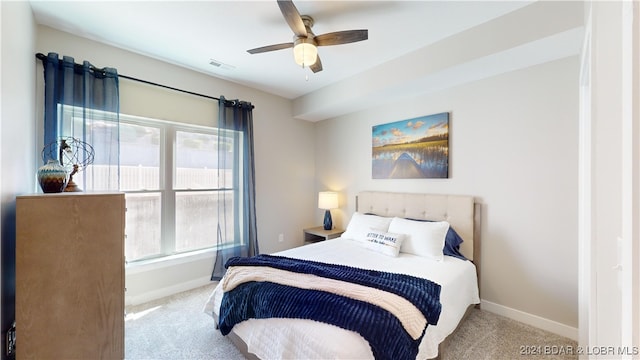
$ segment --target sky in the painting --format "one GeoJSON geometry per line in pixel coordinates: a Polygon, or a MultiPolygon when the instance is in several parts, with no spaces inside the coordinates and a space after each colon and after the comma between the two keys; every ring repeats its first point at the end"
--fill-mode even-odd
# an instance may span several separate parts
{"type": "Polygon", "coordinates": [[[382,146],[390,144],[399,144],[414,141],[424,137],[436,135],[448,132],[448,113],[436,114],[374,126],[372,132],[373,147],[382,146]]]}

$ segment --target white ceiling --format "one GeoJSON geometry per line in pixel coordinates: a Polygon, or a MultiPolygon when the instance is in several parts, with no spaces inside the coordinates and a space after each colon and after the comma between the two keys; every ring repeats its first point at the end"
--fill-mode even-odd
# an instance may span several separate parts
{"type": "MultiPolygon", "coordinates": [[[[292,41],[293,34],[284,19],[275,0],[248,1],[46,1],[30,0],[37,23],[185,67],[291,99],[295,99],[346,79],[461,32],[528,5],[530,1],[293,1],[300,13],[310,15],[316,20],[313,30],[316,35],[336,31],[355,29],[369,29],[369,39],[362,42],[318,48],[324,70],[318,73],[298,67],[294,62],[291,49],[251,55],[245,50],[267,45],[292,41]],[[226,65],[221,68],[210,65],[211,58],[226,65]]],[[[93,60],[99,66],[109,66],[93,60]]]]}

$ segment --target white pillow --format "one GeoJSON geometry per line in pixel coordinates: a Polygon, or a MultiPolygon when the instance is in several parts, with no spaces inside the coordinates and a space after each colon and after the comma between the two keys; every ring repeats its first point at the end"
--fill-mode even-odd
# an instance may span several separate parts
{"type": "Polygon", "coordinates": [[[345,231],[341,236],[344,238],[353,239],[359,241],[366,241],[366,236],[371,229],[378,230],[386,232],[392,219],[388,217],[383,217],[375,215],[366,215],[361,213],[355,212],[352,217],[345,231]]]}
{"type": "Polygon", "coordinates": [[[397,234],[371,229],[368,233],[365,240],[365,246],[370,249],[381,253],[390,256],[397,257],[404,239],[405,235],[401,234],[397,234]]]}
{"type": "Polygon", "coordinates": [[[450,226],[448,222],[444,221],[437,222],[417,221],[394,217],[391,222],[388,231],[393,233],[406,234],[406,237],[403,242],[400,251],[406,253],[432,258],[438,261],[443,261],[443,249],[447,232],[450,226]]]}

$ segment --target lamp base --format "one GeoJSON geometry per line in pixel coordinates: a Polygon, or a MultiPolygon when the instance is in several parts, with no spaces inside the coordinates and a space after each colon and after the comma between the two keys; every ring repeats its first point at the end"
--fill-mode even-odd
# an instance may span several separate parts
{"type": "Polygon", "coordinates": [[[324,221],[324,229],[327,230],[332,230],[333,226],[332,221],[330,210],[327,209],[325,212],[324,221]]]}
{"type": "Polygon", "coordinates": [[[64,190],[64,192],[82,192],[82,191],[73,180],[70,179],[67,185],[64,190]]]}

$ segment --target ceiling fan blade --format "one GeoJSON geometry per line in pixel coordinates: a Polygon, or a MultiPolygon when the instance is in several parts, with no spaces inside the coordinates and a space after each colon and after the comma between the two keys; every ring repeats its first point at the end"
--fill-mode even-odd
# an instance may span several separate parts
{"type": "Polygon", "coordinates": [[[316,62],[312,65],[309,68],[314,72],[312,73],[316,73],[323,70],[321,61],[319,56],[318,55],[316,62]]]}
{"type": "Polygon", "coordinates": [[[284,43],[271,45],[247,50],[248,53],[253,54],[266,52],[284,49],[288,48],[292,48],[294,44],[291,42],[289,43],[284,43]]]}
{"type": "Polygon", "coordinates": [[[324,34],[315,36],[315,40],[318,46],[324,46],[344,44],[366,40],[368,39],[368,30],[349,30],[345,31],[341,31],[329,33],[324,34]]]}
{"type": "Polygon", "coordinates": [[[307,37],[307,31],[303,21],[297,9],[291,0],[278,0],[277,2],[280,9],[287,23],[292,30],[296,36],[300,36],[307,37]]]}

